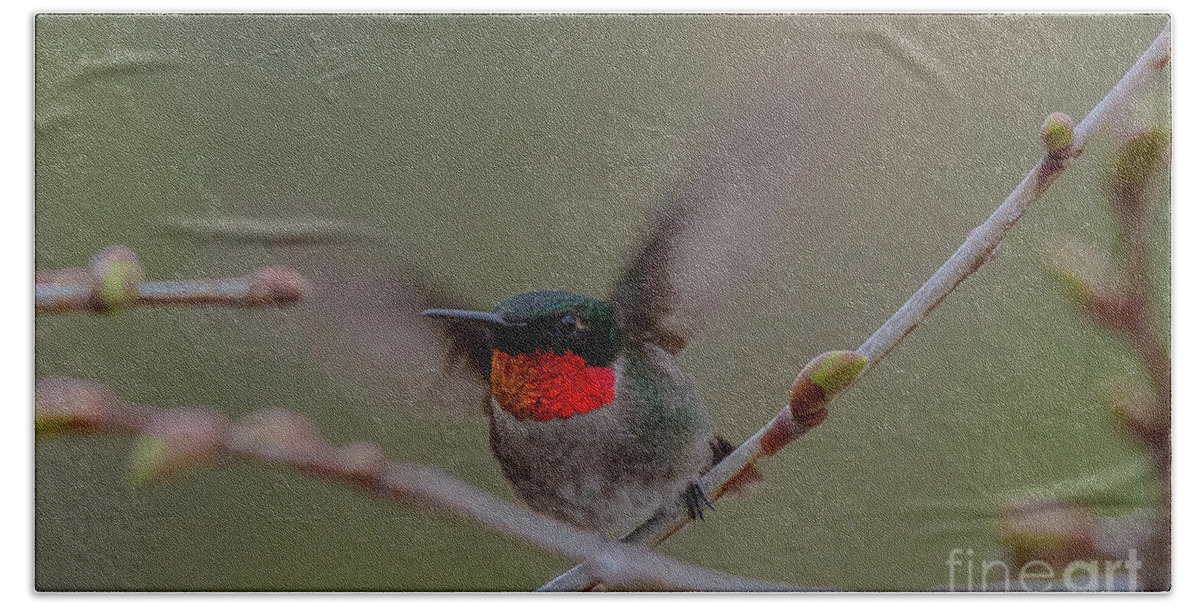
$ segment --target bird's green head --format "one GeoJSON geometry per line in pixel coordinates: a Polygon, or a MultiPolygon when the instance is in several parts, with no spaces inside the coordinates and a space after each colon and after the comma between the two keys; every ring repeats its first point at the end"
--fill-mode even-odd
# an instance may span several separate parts
{"type": "Polygon", "coordinates": [[[620,342],[611,304],[565,291],[534,291],[513,296],[498,303],[492,312],[517,327],[507,328],[502,326],[495,331],[494,347],[510,354],[530,353],[539,349],[563,353],[571,352],[581,357],[591,366],[607,366],[615,356],[620,342]]]}

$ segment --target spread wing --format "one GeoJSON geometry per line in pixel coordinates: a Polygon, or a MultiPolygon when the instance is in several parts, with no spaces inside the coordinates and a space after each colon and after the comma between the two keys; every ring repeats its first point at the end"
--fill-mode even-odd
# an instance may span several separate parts
{"type": "Polygon", "coordinates": [[[338,221],[309,219],[218,217],[201,219],[163,218],[161,227],[179,235],[234,250],[248,243],[270,248],[274,261],[296,269],[310,282],[310,294],[283,314],[284,329],[266,339],[343,396],[362,395],[366,400],[390,408],[435,409],[441,413],[463,414],[487,405],[491,356],[490,337],[477,325],[448,322],[435,323],[420,314],[426,308],[474,308],[470,303],[440,287],[431,273],[414,266],[387,262],[391,257],[369,230],[338,221]]]}
{"type": "Polygon", "coordinates": [[[475,411],[486,403],[491,356],[490,340],[483,329],[472,324],[434,323],[420,314],[423,309],[434,307],[469,308],[471,304],[455,298],[437,286],[432,278],[415,268],[392,268],[344,252],[308,256],[297,265],[313,285],[313,296],[296,308],[296,330],[304,334],[310,346],[312,365],[346,390],[367,391],[371,400],[398,407],[430,407],[459,414],[475,411]]]}
{"type": "Polygon", "coordinates": [[[650,233],[627,265],[614,294],[620,326],[632,339],[655,343],[672,353],[681,350],[712,317],[776,257],[776,234],[789,224],[809,217],[815,207],[806,195],[805,179],[819,169],[829,138],[830,113],[823,110],[827,104],[814,99],[794,78],[781,76],[734,112],[710,144],[702,149],[689,172],[671,190],[666,204],[651,221],[650,233]]]}

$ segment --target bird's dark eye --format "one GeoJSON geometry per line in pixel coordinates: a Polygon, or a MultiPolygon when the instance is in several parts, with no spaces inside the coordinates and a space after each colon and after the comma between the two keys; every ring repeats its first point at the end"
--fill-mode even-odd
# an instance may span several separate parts
{"type": "Polygon", "coordinates": [[[575,338],[579,336],[583,329],[583,325],[575,315],[571,313],[567,313],[561,317],[556,325],[556,331],[559,336],[566,338],[575,338]]]}

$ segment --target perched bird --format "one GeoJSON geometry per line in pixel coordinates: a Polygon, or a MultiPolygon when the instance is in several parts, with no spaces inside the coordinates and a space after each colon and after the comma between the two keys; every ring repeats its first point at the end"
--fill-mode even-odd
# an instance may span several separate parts
{"type": "Polygon", "coordinates": [[[432,333],[412,327],[417,311],[441,321],[444,348],[470,371],[459,380],[479,379],[484,388],[492,452],[518,497],[533,509],[583,528],[615,536],[627,532],[662,506],[675,504],[695,519],[712,506],[694,482],[734,447],[716,433],[695,381],[675,358],[724,304],[741,298],[749,281],[775,258],[776,231],[813,211],[804,180],[820,167],[818,152],[828,140],[828,116],[798,87],[776,84],[729,116],[707,145],[697,148],[695,162],[672,189],[606,299],[557,290],[533,291],[511,296],[486,311],[445,306],[455,298],[414,296],[416,283],[387,294],[370,295],[384,282],[378,276],[354,279],[350,273],[331,273],[325,293],[356,294],[358,300],[317,311],[347,337],[339,342],[365,363],[350,372],[373,377],[398,401],[412,397],[397,388],[427,355],[432,333]]]}
{"type": "Polygon", "coordinates": [[[744,286],[744,280],[769,257],[770,233],[802,199],[803,152],[818,144],[820,119],[799,99],[775,98],[759,104],[754,111],[736,115],[724,134],[674,190],[607,300],[561,291],[532,291],[503,299],[490,312],[432,308],[423,314],[447,321],[450,330],[470,334],[471,351],[490,386],[490,438],[492,451],[517,495],[531,508],[583,528],[614,534],[628,531],[661,506],[680,497],[693,520],[712,505],[694,482],[733,449],[728,441],[716,434],[696,384],[675,359],[723,291],[726,299],[744,286]]]}
{"type": "Polygon", "coordinates": [[[626,530],[670,499],[684,494],[689,515],[697,518],[709,504],[693,481],[730,451],[730,443],[715,435],[695,384],[663,346],[636,332],[629,313],[616,304],[562,291],[536,291],[517,295],[500,302],[492,312],[428,309],[426,315],[486,326],[490,332],[491,449],[518,496],[532,508],[583,528],[615,533],[626,530]]]}

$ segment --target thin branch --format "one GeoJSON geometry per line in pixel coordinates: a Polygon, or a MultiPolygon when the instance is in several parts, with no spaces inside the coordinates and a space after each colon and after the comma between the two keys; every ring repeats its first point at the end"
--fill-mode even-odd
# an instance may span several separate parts
{"type": "Polygon", "coordinates": [[[1063,155],[1047,153],[991,215],[888,321],[859,347],[858,352],[871,360],[870,367],[879,361],[924,319],[958,284],[982,265],[1000,243],[1008,231],[1039,198],[1069,163],[1071,158],[1079,156],[1098,129],[1112,119],[1114,110],[1127,103],[1152,74],[1161,70],[1169,60],[1171,27],[1169,23],[1135,64],[1103,99],[1074,129],[1073,151],[1063,155]]]}
{"type": "Polygon", "coordinates": [[[38,272],[35,276],[35,313],[40,314],[59,314],[71,312],[109,313],[140,306],[189,305],[218,305],[239,307],[286,306],[300,301],[308,291],[307,281],[292,269],[274,266],[261,268],[243,277],[170,281],[146,281],[144,268],[135,253],[123,246],[115,245],[94,256],[90,267],[38,272]]]}
{"type": "MultiPolygon", "coordinates": [[[[1155,72],[1162,70],[1170,59],[1171,27],[1169,23],[1128,72],[1082,121],[1074,128],[1059,115],[1053,116],[1042,129],[1048,152],[985,222],[970,233],[965,241],[943,265],[877,330],[854,352],[866,358],[866,366],[851,383],[880,361],[910,333],[964,280],[987,262],[1008,231],[1031,205],[1036,202],[1074,157],[1079,156],[1092,136],[1116,114],[1155,72]],[[1072,137],[1060,136],[1065,127],[1072,137]]],[[[754,465],[761,457],[771,455],[815,426],[813,420],[795,416],[794,399],[792,407],[786,408],[698,481],[700,488],[714,500],[723,493],[730,481],[754,465]]],[[[688,517],[675,505],[668,505],[623,538],[622,542],[654,547],[688,524],[688,517]]],[[[542,587],[542,591],[588,590],[598,582],[581,567],[577,566],[542,587]]],[[[822,394],[821,406],[827,405],[838,393],[822,394]]]]}
{"type": "Polygon", "coordinates": [[[379,446],[362,441],[339,447],[327,443],[311,420],[282,409],[262,409],[233,424],[221,413],[207,408],[160,409],[120,400],[110,389],[94,381],[66,378],[39,380],[35,389],[35,425],[39,437],[61,433],[132,434],[139,438],[133,455],[132,478],[136,483],[157,480],[183,470],[229,458],[281,465],[313,477],[354,485],[377,497],[399,505],[424,508],[465,518],[493,531],[584,563],[590,575],[622,587],[714,591],[795,591],[796,587],[741,577],[691,565],[636,547],[615,543],[505,501],[430,467],[386,460],[379,446]]]}

